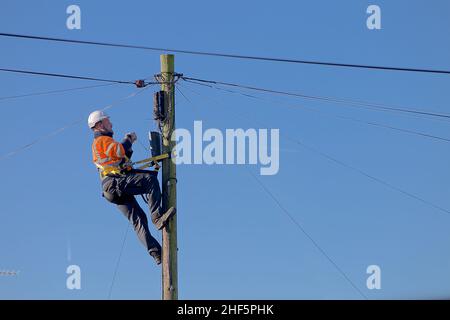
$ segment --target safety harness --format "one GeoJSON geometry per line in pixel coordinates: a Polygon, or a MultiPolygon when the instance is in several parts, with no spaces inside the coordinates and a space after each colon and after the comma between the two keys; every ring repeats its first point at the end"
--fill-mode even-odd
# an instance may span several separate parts
{"type": "Polygon", "coordinates": [[[136,168],[140,170],[150,167],[154,167],[154,171],[159,171],[160,167],[159,162],[165,159],[170,158],[170,154],[167,153],[155,156],[138,161],[132,163],[129,158],[125,156],[125,162],[117,166],[108,166],[104,167],[95,162],[95,164],[99,170],[100,175],[101,179],[105,178],[107,176],[125,176],[129,172],[134,169],[135,165],[141,164],[142,165],[136,168]]]}

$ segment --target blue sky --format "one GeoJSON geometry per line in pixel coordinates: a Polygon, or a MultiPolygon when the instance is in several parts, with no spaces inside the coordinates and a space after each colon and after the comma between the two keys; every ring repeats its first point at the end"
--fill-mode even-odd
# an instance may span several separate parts
{"type": "MultiPolygon", "coordinates": [[[[450,296],[450,215],[395,191],[293,143],[289,138],[299,140],[341,161],[449,210],[450,152],[447,143],[344,120],[335,116],[351,117],[450,138],[448,122],[291,98],[263,96],[277,101],[264,102],[182,82],[180,88],[192,103],[177,95],[177,127],[192,129],[194,120],[202,120],[204,128],[279,128],[281,136],[280,170],[277,175],[258,178],[368,299],[437,298],[450,296]],[[381,266],[381,290],[368,290],[366,267],[375,264],[381,266]],[[323,113],[308,111],[300,106],[315,108],[323,113]]],[[[155,1],[135,1],[133,5],[102,1],[3,1],[0,13],[0,32],[7,32],[185,49],[326,61],[450,70],[448,37],[450,4],[446,1],[350,1],[231,1],[224,2],[198,1],[172,1],[170,5],[155,1]],[[366,28],[366,9],[371,3],[381,6],[383,29],[371,31],[366,28]],[[81,6],[82,30],[66,29],[66,8],[73,3],[81,6]]],[[[74,121],[83,121],[2,161],[0,244],[0,269],[21,271],[16,277],[0,276],[0,299],[107,299],[127,223],[119,211],[100,196],[100,186],[90,152],[92,136],[85,123],[88,114],[134,92],[134,87],[119,85],[57,94],[0,101],[1,156],[74,121]],[[67,290],[65,269],[72,264],[81,266],[82,290],[67,290]]],[[[217,165],[178,166],[179,297],[185,299],[358,299],[362,297],[253,179],[249,172],[259,173],[259,166],[217,165]]],[[[218,58],[176,54],[176,70],[188,76],[232,82],[315,95],[347,98],[444,113],[448,113],[450,76],[439,75],[351,69],[218,58]]],[[[0,37],[1,67],[125,80],[147,77],[159,72],[159,52],[51,43],[0,37]]],[[[160,272],[130,229],[111,295],[115,299],[159,299],[161,295],[160,272]]],[[[118,139],[133,129],[144,144],[151,122],[152,89],[109,109],[118,139]]],[[[0,73],[0,97],[96,84],[88,81],[0,73]]],[[[134,159],[144,158],[147,152],[136,144],[134,159]]],[[[160,234],[152,227],[152,233],[160,240],[160,234]]]]}

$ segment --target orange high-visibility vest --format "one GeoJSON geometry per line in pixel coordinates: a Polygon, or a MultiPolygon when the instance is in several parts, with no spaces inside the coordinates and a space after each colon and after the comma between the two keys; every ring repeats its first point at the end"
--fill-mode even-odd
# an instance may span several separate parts
{"type": "Polygon", "coordinates": [[[93,161],[97,166],[103,168],[113,166],[119,166],[119,165],[125,157],[125,150],[122,144],[116,141],[111,137],[103,135],[94,139],[92,146],[93,161]]]}

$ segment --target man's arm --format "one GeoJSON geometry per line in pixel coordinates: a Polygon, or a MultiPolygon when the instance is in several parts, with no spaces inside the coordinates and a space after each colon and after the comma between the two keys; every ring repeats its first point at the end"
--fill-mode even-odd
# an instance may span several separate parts
{"type": "Polygon", "coordinates": [[[129,158],[131,158],[133,152],[132,148],[132,144],[137,140],[137,136],[134,132],[130,132],[126,134],[124,139],[122,142],[126,155],[129,158]]]}
{"type": "Polygon", "coordinates": [[[130,159],[133,153],[132,146],[132,142],[126,136],[121,143],[125,151],[125,155],[130,159]]]}

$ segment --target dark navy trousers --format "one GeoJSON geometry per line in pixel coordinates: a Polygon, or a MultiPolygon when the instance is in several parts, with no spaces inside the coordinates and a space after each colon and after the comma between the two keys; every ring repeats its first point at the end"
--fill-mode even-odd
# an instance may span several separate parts
{"type": "Polygon", "coordinates": [[[152,221],[162,214],[161,203],[161,192],[157,177],[157,172],[141,170],[133,170],[123,176],[109,176],[104,178],[102,182],[103,195],[109,201],[115,204],[122,213],[131,223],[140,241],[146,248],[149,253],[156,251],[161,252],[161,247],[157,240],[152,236],[149,230],[147,216],[135,198],[136,195],[144,195],[149,200],[147,201],[150,211],[152,221]]]}

